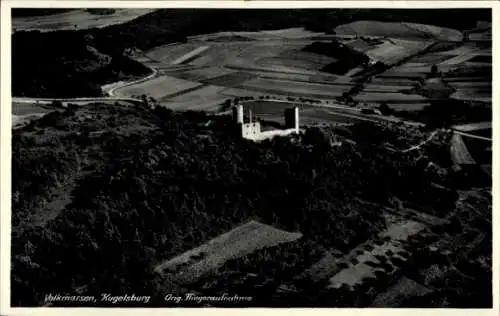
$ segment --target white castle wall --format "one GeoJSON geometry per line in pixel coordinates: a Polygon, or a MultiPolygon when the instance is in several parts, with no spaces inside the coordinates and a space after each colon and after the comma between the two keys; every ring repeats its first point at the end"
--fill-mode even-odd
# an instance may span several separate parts
{"type": "Polygon", "coordinates": [[[235,120],[235,123],[239,125],[241,129],[241,134],[243,138],[255,141],[261,141],[266,139],[270,139],[276,136],[288,136],[292,134],[299,134],[299,111],[298,107],[294,107],[293,128],[289,128],[282,130],[273,130],[269,131],[261,132],[261,127],[260,122],[252,122],[252,115],[250,110],[249,113],[249,123],[244,123],[243,107],[241,104],[237,104],[233,109],[233,120],[235,120]]]}
{"type": "Polygon", "coordinates": [[[260,133],[261,135],[260,123],[258,122],[250,122],[252,123],[248,123],[242,124],[242,134],[244,138],[250,138],[257,137],[260,133]]]}
{"type": "Polygon", "coordinates": [[[259,133],[251,135],[247,135],[249,136],[244,138],[246,138],[255,141],[260,141],[273,138],[276,136],[288,136],[292,134],[297,134],[296,129],[287,129],[285,130],[278,130],[266,131],[259,133]]]}

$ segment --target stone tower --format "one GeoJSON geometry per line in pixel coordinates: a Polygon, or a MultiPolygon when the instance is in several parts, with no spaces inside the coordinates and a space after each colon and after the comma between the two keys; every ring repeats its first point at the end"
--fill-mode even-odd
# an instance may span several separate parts
{"type": "Polygon", "coordinates": [[[238,104],[234,106],[232,110],[233,112],[233,121],[237,124],[243,124],[244,122],[244,116],[243,109],[243,105],[239,104],[238,104]]]}
{"type": "Polygon", "coordinates": [[[295,133],[299,133],[299,110],[298,106],[294,106],[296,107],[290,108],[285,110],[285,128],[288,129],[294,129],[295,133]]]}

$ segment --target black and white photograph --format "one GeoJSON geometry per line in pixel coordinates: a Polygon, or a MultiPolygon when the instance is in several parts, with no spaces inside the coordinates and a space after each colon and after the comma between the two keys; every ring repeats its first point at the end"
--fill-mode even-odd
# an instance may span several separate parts
{"type": "Polygon", "coordinates": [[[492,173],[493,132],[492,61],[493,9],[489,7],[400,8],[360,6],[356,8],[337,8],[332,5],[319,8],[185,8],[23,7],[9,6],[10,30],[3,33],[10,38],[10,103],[11,125],[10,224],[10,266],[10,307],[179,308],[439,308],[490,309],[494,308],[492,173]]]}

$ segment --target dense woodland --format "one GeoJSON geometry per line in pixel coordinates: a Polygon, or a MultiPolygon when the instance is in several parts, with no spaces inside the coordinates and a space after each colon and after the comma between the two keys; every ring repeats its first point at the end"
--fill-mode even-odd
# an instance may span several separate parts
{"type": "Polygon", "coordinates": [[[18,17],[23,17],[40,16],[58,14],[66,12],[71,10],[73,9],[61,9],[57,8],[51,9],[43,8],[13,8],[12,7],[11,12],[13,18],[18,17]]]}
{"type": "MultiPolygon", "coordinates": [[[[403,21],[424,23],[461,29],[473,27],[477,20],[491,20],[491,12],[487,10],[477,10],[451,9],[446,12],[446,19],[442,19],[443,10],[429,10],[423,13],[418,10],[335,9],[329,10],[275,10],[195,9],[163,9],[148,14],[123,24],[110,26],[105,28],[74,31],[63,31],[44,33],[35,31],[25,32],[15,32],[12,36],[12,87],[14,96],[53,97],[68,97],[97,96],[101,94],[99,86],[106,83],[147,74],[150,70],[122,55],[127,48],[150,49],[157,46],[180,41],[185,41],[187,36],[220,31],[254,31],[302,26],[311,30],[330,33],[338,25],[358,20],[403,21]]],[[[12,12],[14,16],[33,15],[33,9],[18,9],[12,12]]],[[[42,9],[39,14],[49,14],[51,9],[42,9]]]]}
{"type": "Polygon", "coordinates": [[[177,292],[178,288],[153,274],[153,264],[194,247],[250,219],[256,219],[283,229],[303,232],[310,254],[304,255],[288,250],[284,277],[290,274],[294,265],[305,266],[314,261],[323,249],[333,248],[345,251],[370,238],[386,226],[379,208],[395,197],[442,216],[454,208],[457,195],[435,186],[429,180],[429,172],[413,153],[404,154],[386,151],[384,142],[391,139],[397,141],[400,136],[389,138],[390,129],[360,123],[349,129],[344,128],[338,133],[356,141],[358,145],[346,144],[339,147],[330,147],[327,134],[316,128],[308,129],[298,143],[284,137],[258,144],[234,138],[231,133],[231,119],[227,116],[209,116],[202,112],[175,112],[159,107],[155,111],[106,105],[95,105],[88,108],[52,113],[13,134],[12,171],[13,212],[12,257],[12,305],[28,306],[43,304],[43,293],[74,293],[80,287],[80,293],[162,293],[166,290],[177,292]],[[32,221],[33,216],[43,217],[63,194],[69,195],[69,200],[50,221],[32,221]]]}

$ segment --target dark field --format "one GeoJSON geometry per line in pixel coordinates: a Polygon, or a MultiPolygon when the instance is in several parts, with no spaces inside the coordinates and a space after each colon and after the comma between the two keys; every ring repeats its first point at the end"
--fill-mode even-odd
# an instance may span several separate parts
{"type": "Polygon", "coordinates": [[[299,107],[300,124],[303,125],[307,124],[326,123],[352,123],[361,121],[348,115],[331,111],[331,110],[311,105],[305,104],[271,101],[256,101],[252,102],[244,103],[244,108],[247,114],[249,109],[253,110],[251,114],[265,120],[270,120],[278,122],[282,124],[284,123],[284,113],[285,109],[291,108],[296,105],[299,107]]]}
{"type": "Polygon", "coordinates": [[[471,59],[469,59],[469,62],[475,62],[488,63],[492,63],[492,56],[488,56],[478,55],[471,59]]]}
{"type": "Polygon", "coordinates": [[[468,137],[462,137],[470,153],[475,160],[479,164],[492,164],[492,142],[484,140],[468,137]]]}

